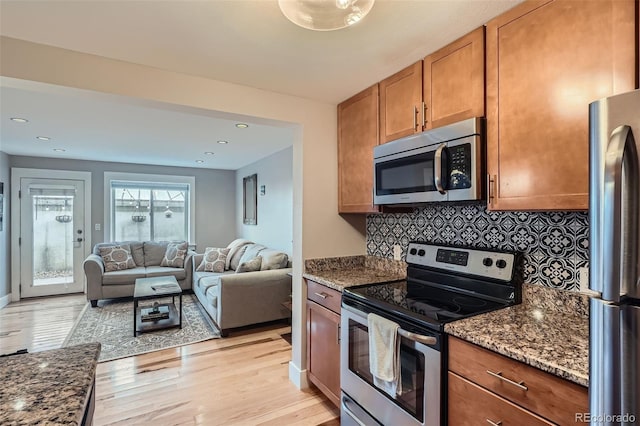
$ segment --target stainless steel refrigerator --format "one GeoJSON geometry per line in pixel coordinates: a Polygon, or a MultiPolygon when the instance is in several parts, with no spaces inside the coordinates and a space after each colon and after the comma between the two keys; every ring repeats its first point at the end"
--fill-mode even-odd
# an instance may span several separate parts
{"type": "Polygon", "coordinates": [[[640,424],[640,326],[639,221],[640,177],[638,169],[640,145],[640,89],[590,103],[589,115],[590,123],[590,274],[590,371],[589,375],[590,423],[594,425],[640,424]]]}

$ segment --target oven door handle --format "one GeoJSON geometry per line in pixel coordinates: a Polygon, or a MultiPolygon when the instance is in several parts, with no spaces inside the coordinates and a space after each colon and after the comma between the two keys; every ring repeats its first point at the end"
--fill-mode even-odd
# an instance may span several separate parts
{"type": "Polygon", "coordinates": [[[401,336],[413,341],[427,345],[434,345],[437,343],[437,339],[432,336],[426,336],[407,331],[403,329],[399,328],[397,333],[401,336]]]}
{"type": "MultiPolygon", "coordinates": [[[[399,328],[397,333],[401,336],[413,341],[426,345],[432,346],[437,344],[437,338],[433,336],[427,336],[407,331],[401,328],[399,328]]],[[[367,325],[366,324],[366,320],[367,318],[366,314],[354,308],[343,303],[341,307],[342,310],[345,310],[358,317],[365,321],[363,324],[367,325]]],[[[343,318],[346,318],[346,315],[342,315],[343,318]]]]}

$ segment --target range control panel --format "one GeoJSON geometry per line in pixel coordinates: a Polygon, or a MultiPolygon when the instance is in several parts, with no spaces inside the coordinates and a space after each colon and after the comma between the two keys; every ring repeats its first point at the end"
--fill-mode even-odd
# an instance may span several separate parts
{"type": "Polygon", "coordinates": [[[439,269],[506,281],[512,280],[515,264],[515,254],[508,252],[487,251],[480,249],[458,248],[415,242],[410,242],[408,248],[406,263],[439,269]]]}

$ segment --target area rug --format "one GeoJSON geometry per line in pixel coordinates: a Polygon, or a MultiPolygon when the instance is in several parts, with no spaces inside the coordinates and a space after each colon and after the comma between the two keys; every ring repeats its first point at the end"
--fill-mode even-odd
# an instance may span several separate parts
{"type": "MultiPolygon", "coordinates": [[[[182,329],[176,328],[161,330],[140,334],[133,338],[133,300],[108,300],[100,301],[98,307],[92,308],[88,302],[62,346],[64,347],[93,342],[100,342],[102,346],[99,362],[107,361],[160,350],[199,342],[220,337],[220,333],[194,296],[186,293],[183,297],[183,320],[182,329]]],[[[160,303],[166,300],[158,299],[160,303]]],[[[144,302],[139,303],[145,307],[144,302]]]]}

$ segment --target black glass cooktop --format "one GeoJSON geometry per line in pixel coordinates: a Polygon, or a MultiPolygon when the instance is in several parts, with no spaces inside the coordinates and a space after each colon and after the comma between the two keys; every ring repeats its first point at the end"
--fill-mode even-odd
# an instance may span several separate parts
{"type": "Polygon", "coordinates": [[[344,295],[381,309],[392,312],[398,315],[409,317],[433,328],[441,329],[445,323],[501,308],[512,304],[508,302],[500,302],[457,291],[428,283],[403,280],[380,284],[372,284],[345,288],[344,295]]]}

